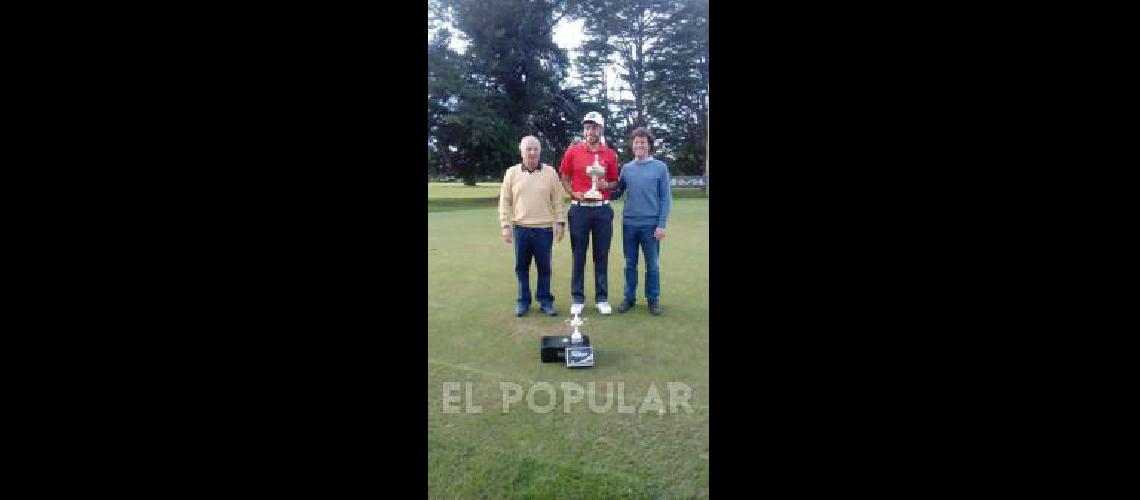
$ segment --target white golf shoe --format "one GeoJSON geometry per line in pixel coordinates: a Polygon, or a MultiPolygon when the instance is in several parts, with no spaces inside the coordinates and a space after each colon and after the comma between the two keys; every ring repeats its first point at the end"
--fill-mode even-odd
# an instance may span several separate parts
{"type": "Polygon", "coordinates": [[[573,315],[580,315],[584,308],[584,303],[575,303],[571,305],[570,314],[573,315]]]}
{"type": "Polygon", "coordinates": [[[608,302],[600,302],[596,304],[596,305],[599,312],[604,315],[608,315],[612,313],[612,308],[608,302]]]}

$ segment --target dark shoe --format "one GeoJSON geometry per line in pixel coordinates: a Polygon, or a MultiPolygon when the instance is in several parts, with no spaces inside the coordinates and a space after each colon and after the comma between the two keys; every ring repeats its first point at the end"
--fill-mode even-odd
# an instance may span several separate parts
{"type": "Polygon", "coordinates": [[[514,311],[515,316],[518,317],[524,316],[528,312],[530,308],[529,306],[525,306],[521,304],[517,304],[514,311]]]}
{"type": "Polygon", "coordinates": [[[624,301],[624,300],[618,305],[617,312],[621,313],[625,313],[634,307],[634,302],[624,301]]]}
{"type": "Polygon", "coordinates": [[[650,301],[649,304],[649,310],[651,314],[656,315],[662,315],[662,310],[660,304],[656,301],[650,301]]]}
{"type": "Polygon", "coordinates": [[[546,314],[550,316],[557,316],[557,311],[553,305],[542,305],[541,310],[546,314]]]}

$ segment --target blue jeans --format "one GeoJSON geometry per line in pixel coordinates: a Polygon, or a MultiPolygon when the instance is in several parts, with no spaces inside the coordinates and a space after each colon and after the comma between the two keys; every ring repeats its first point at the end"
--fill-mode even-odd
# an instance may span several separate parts
{"type": "Polygon", "coordinates": [[[571,292],[573,303],[584,303],[584,268],[587,250],[591,241],[591,232],[593,236],[593,255],[595,286],[595,302],[608,302],[608,257],[612,236],[612,224],[614,213],[611,205],[589,206],[571,205],[568,214],[573,261],[572,267],[571,292]]]}
{"type": "Polygon", "coordinates": [[[553,228],[530,228],[514,226],[513,235],[516,261],[515,270],[518,281],[518,304],[528,308],[531,304],[531,293],[529,279],[529,270],[532,256],[535,262],[538,274],[537,283],[537,299],[540,305],[553,305],[554,299],[550,291],[551,273],[551,262],[553,239],[553,228]]]}
{"type": "Polygon", "coordinates": [[[655,303],[659,297],[660,286],[659,279],[659,248],[660,242],[652,236],[657,226],[652,225],[644,226],[623,225],[623,251],[626,263],[625,268],[625,279],[624,300],[630,303],[635,303],[637,280],[638,248],[640,246],[646,260],[645,285],[645,292],[647,300],[655,303]]]}

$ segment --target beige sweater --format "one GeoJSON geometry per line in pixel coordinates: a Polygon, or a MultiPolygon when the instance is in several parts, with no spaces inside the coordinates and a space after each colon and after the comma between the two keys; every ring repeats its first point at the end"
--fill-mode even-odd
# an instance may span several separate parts
{"type": "Polygon", "coordinates": [[[543,164],[540,170],[529,173],[522,169],[521,164],[516,164],[506,171],[501,187],[499,202],[499,211],[500,227],[514,225],[526,227],[552,227],[555,222],[561,223],[565,221],[563,197],[564,191],[557,172],[549,165],[543,164]]]}

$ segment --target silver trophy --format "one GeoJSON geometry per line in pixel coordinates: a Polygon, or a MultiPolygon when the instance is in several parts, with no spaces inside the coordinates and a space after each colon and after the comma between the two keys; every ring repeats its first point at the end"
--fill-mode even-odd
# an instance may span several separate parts
{"type": "Polygon", "coordinates": [[[570,346],[565,348],[564,355],[566,366],[570,368],[584,368],[594,366],[594,359],[593,350],[588,337],[581,334],[579,327],[584,324],[585,320],[578,315],[575,315],[566,322],[575,328],[570,338],[570,346]]]}
{"type": "Polygon", "coordinates": [[[574,328],[571,335],[542,336],[540,340],[540,355],[542,363],[563,361],[568,368],[585,368],[594,366],[594,355],[590,337],[580,332],[580,327],[585,323],[585,319],[577,314],[564,321],[574,328]]]}
{"type": "Polygon", "coordinates": [[[598,178],[604,176],[606,171],[604,167],[599,162],[599,155],[595,153],[594,164],[587,166],[585,170],[587,175],[591,177],[592,183],[590,190],[583,194],[583,198],[590,200],[603,200],[603,195],[597,188],[598,178]]]}
{"type": "Polygon", "coordinates": [[[585,322],[586,320],[577,314],[576,314],[564,321],[574,328],[573,332],[570,338],[571,344],[581,344],[583,341],[583,337],[579,329],[585,322]]]}

